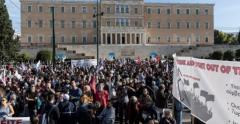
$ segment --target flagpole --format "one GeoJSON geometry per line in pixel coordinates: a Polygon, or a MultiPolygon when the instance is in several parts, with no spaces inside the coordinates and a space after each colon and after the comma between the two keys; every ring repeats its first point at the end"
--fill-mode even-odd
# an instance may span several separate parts
{"type": "Polygon", "coordinates": [[[55,56],[56,52],[55,39],[55,19],[54,15],[55,17],[54,12],[55,14],[54,8],[54,4],[53,0],[52,1],[52,7],[51,8],[52,12],[51,10],[52,14],[52,59],[53,69],[55,69],[55,56]]]}

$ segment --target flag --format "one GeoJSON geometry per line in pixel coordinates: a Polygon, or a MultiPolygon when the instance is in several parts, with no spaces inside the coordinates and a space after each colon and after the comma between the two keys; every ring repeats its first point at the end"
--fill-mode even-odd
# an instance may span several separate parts
{"type": "Polygon", "coordinates": [[[173,58],[177,56],[175,52],[173,55],[172,53],[172,56],[173,58]]]}
{"type": "Polygon", "coordinates": [[[21,68],[23,71],[27,70],[27,68],[22,62],[21,67],[21,68]]]}
{"type": "Polygon", "coordinates": [[[138,55],[137,60],[134,61],[138,64],[141,64],[141,60],[139,56],[138,55]]]}
{"type": "Polygon", "coordinates": [[[14,75],[17,79],[22,80],[22,77],[18,72],[17,70],[14,75]]]}
{"type": "Polygon", "coordinates": [[[94,76],[92,76],[90,82],[89,83],[90,87],[94,94],[96,93],[96,77],[94,76]]]}
{"type": "Polygon", "coordinates": [[[41,64],[39,60],[38,62],[35,66],[35,67],[38,71],[40,68],[40,66],[41,64]]]}

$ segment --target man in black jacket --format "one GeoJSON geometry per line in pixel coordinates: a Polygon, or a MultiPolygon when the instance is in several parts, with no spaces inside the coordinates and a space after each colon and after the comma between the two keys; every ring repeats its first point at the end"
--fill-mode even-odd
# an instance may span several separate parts
{"type": "Polygon", "coordinates": [[[48,98],[48,99],[47,103],[45,107],[46,113],[46,117],[47,121],[46,119],[47,124],[58,124],[58,122],[60,118],[60,113],[58,108],[54,103],[55,99],[54,94],[50,94],[48,98]]]}

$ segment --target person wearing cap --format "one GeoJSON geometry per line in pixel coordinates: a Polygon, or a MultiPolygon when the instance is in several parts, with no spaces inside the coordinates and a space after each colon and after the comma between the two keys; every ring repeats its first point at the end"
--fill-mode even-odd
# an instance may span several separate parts
{"type": "Polygon", "coordinates": [[[12,117],[13,113],[14,115],[14,110],[12,106],[9,104],[8,103],[7,99],[4,97],[3,96],[1,100],[0,113],[0,118],[5,117],[12,117]]]}

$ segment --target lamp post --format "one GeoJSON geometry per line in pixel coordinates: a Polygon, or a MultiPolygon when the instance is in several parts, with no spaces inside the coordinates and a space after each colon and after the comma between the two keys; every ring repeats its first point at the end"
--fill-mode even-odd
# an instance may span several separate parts
{"type": "Polygon", "coordinates": [[[96,41],[97,39],[96,43],[97,47],[96,45],[97,49],[97,68],[99,64],[99,30],[100,32],[99,27],[99,17],[103,16],[103,14],[105,13],[101,12],[101,0],[100,1],[100,8],[99,5],[99,0],[97,0],[97,11],[93,16],[93,18],[96,18],[96,32],[97,30],[96,41]],[[100,9],[100,14],[99,11],[99,7],[100,9]]]}
{"type": "Polygon", "coordinates": [[[52,57],[53,69],[55,69],[55,61],[56,63],[55,58],[56,51],[55,40],[55,21],[54,12],[55,14],[54,10],[54,6],[51,7],[52,19],[52,57]]]}

